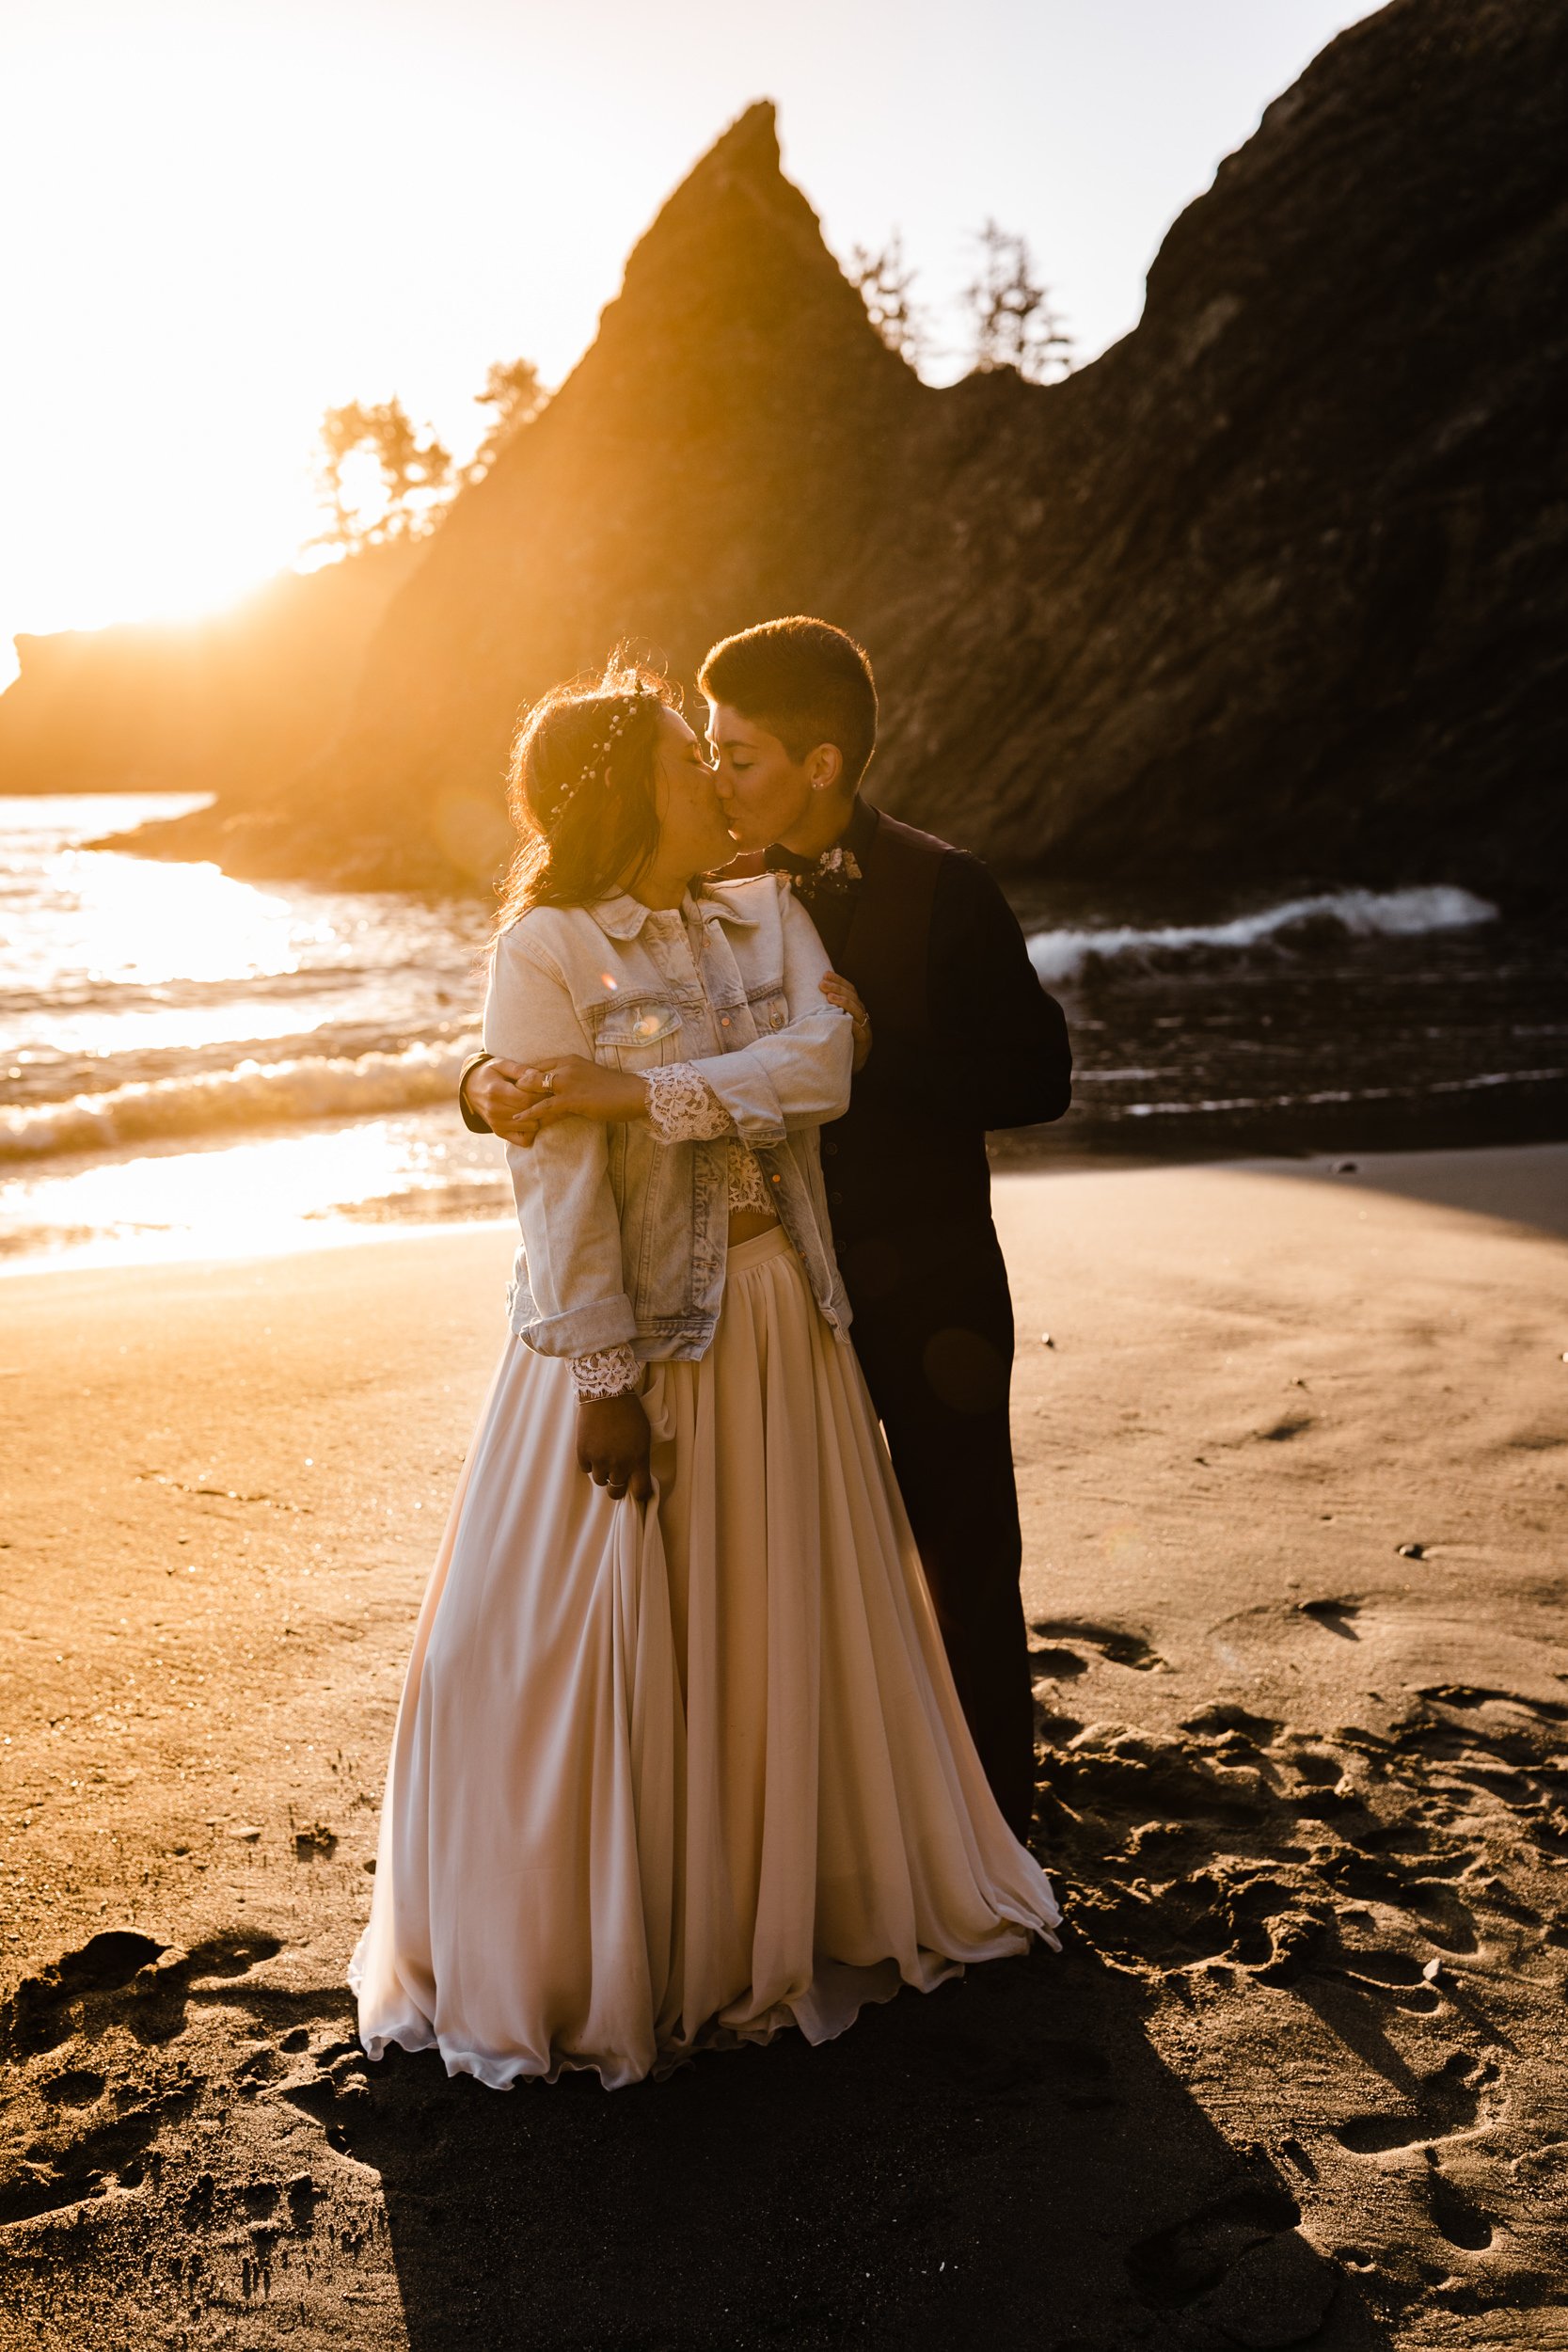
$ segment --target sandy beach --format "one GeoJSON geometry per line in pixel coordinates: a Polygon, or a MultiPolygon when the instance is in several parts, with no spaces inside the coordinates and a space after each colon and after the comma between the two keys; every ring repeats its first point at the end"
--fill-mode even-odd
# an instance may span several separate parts
{"type": "Polygon", "coordinates": [[[381,1779],[415,1606],[503,1331],[506,1226],[404,1233],[291,1257],[19,1276],[0,1284],[0,1412],[5,1423],[2,2030],[11,2066],[0,2157],[0,2345],[472,2347],[966,2345],[1544,2347],[1568,2344],[1568,2084],[1560,2050],[1568,1962],[1567,1649],[1560,1572],[1568,1451],[1568,1145],[1359,1160],[1004,1175],[996,1198],[1020,1313],[1015,1412],[1042,1740],[1037,1848],[1068,1906],[1066,1945],[870,2014],[837,2044],[705,2059],[666,2085],[609,2095],[584,2078],[502,2097],[397,2056],[373,2070],[358,2055],[342,1972],[366,1910],[381,1779]]]}

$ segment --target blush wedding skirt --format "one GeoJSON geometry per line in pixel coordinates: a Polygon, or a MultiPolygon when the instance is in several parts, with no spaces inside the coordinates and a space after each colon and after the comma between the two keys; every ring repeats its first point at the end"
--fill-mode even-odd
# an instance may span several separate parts
{"type": "Polygon", "coordinates": [[[792,2025],[816,2043],[847,2027],[862,2006],[1053,1937],[1060,1916],[1047,1880],[997,1812],[963,1720],[886,1451],[856,1359],[820,1318],[796,1254],[779,1229],[731,1248],[722,1314],[704,1359],[651,1364],[643,1398],[653,1430],[657,1502],[612,1502],[576,1464],[577,1394],[567,1362],[510,1343],[485,1408],[417,1628],[386,1788],[371,1918],[350,1968],[366,2050],[437,2048],[448,2069],[493,2085],[593,2067],[611,2089],[668,2071],[696,2050],[764,2042],[792,2025]]]}

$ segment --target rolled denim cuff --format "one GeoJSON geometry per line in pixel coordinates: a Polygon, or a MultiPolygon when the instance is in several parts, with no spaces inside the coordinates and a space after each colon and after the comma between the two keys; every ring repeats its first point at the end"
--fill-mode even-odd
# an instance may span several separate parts
{"type": "Polygon", "coordinates": [[[469,1132],[480,1135],[493,1135],[493,1129],[469,1104],[465,1090],[468,1077],[474,1071],[494,1058],[489,1053],[482,1051],[470,1056],[464,1063],[460,1073],[458,1095],[459,1111],[465,1125],[469,1132]]]}
{"type": "Polygon", "coordinates": [[[518,1335],[541,1355],[570,1358],[602,1352],[635,1341],[638,1325],[628,1297],[624,1294],[571,1309],[553,1317],[536,1315],[518,1335]]]}

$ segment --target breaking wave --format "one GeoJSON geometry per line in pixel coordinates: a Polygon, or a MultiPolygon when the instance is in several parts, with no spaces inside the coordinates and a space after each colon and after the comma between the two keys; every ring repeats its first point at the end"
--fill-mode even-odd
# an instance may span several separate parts
{"type": "Polygon", "coordinates": [[[468,1040],[347,1057],[309,1057],[265,1063],[253,1060],[186,1076],[135,1082],[59,1101],[0,1108],[0,1165],[105,1150],[232,1128],[293,1122],[331,1117],[358,1117],[452,1102],[468,1040]]]}
{"type": "Polygon", "coordinates": [[[1288,934],[1309,926],[1327,926],[1353,937],[1410,936],[1471,928],[1497,919],[1496,905],[1455,885],[1433,885],[1383,892],[1351,889],[1299,898],[1223,922],[1142,929],[1134,927],[1042,930],[1029,938],[1030,954],[1038,977],[1047,984],[1070,979],[1091,960],[1125,957],[1162,958],[1203,949],[1238,952],[1282,943],[1288,934]]]}

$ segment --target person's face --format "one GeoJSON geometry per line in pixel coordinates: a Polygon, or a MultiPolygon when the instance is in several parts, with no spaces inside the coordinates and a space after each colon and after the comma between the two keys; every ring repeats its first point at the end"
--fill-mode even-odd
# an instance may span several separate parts
{"type": "Polygon", "coordinates": [[[672,874],[686,876],[724,865],[734,854],[734,848],[705,745],[678,712],[665,707],[659,714],[656,771],[656,808],[660,829],[657,863],[672,874]]]}
{"type": "Polygon", "coordinates": [[[813,787],[805,764],[794,762],[782,740],[729,705],[711,706],[706,734],[719,798],[723,806],[731,844],[743,852],[760,850],[786,835],[799,824],[811,803],[813,787]]]}

